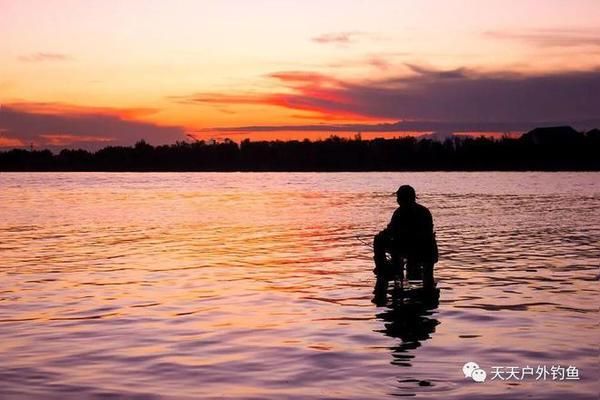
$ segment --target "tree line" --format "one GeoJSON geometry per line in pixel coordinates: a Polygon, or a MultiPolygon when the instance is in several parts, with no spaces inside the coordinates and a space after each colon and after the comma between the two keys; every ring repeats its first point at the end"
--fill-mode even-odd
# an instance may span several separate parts
{"type": "Polygon", "coordinates": [[[142,140],[130,147],[122,146],[109,146],[94,152],[81,149],[64,149],[57,153],[46,150],[30,150],[16,149],[0,152],[0,171],[427,171],[431,170],[464,171],[507,170],[600,170],[600,130],[596,129],[586,132],[579,132],[569,127],[536,128],[518,138],[503,137],[498,139],[482,137],[455,136],[442,141],[409,137],[400,138],[363,140],[359,135],[350,139],[333,136],[324,140],[257,141],[245,140],[238,144],[229,140],[220,143],[194,142],[180,142],[170,145],[153,146],[142,140]]]}

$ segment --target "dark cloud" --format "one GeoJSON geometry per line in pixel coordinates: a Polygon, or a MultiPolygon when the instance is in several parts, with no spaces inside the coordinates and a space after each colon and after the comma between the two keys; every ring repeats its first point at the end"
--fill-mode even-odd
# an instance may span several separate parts
{"type": "Polygon", "coordinates": [[[46,109],[35,103],[29,109],[22,104],[18,106],[2,105],[0,109],[0,146],[11,147],[33,143],[39,147],[72,147],[97,148],[109,145],[130,145],[142,139],[154,144],[172,143],[185,138],[184,131],[180,127],[162,126],[150,123],[128,120],[126,116],[142,111],[123,110],[123,114],[119,115],[116,110],[77,108],[73,106],[48,105],[46,109]]]}
{"type": "MultiPolygon", "coordinates": [[[[439,70],[432,68],[410,63],[405,63],[405,66],[411,71],[423,78],[428,77],[434,79],[444,79],[463,78],[467,78],[470,72],[467,68],[458,68],[450,70],[439,70]]],[[[406,79],[402,77],[398,79],[401,81],[406,79]]]]}
{"type": "Polygon", "coordinates": [[[66,61],[72,58],[68,55],[60,53],[39,52],[37,53],[23,55],[18,58],[20,61],[27,62],[33,62],[31,63],[39,62],[43,62],[66,61]]]}
{"type": "MultiPolygon", "coordinates": [[[[392,78],[380,81],[361,83],[349,83],[334,89],[324,88],[325,92],[334,92],[345,101],[335,104],[348,112],[375,118],[441,121],[507,122],[560,120],[569,121],[596,118],[600,109],[600,70],[581,72],[565,72],[537,75],[522,75],[510,73],[484,74],[459,69],[451,71],[432,71],[422,70],[414,76],[408,77],[392,78]]],[[[320,104],[319,100],[300,93],[306,103],[320,104]]]]}
{"type": "Polygon", "coordinates": [[[580,47],[585,46],[600,47],[600,29],[576,29],[572,30],[562,29],[549,29],[541,30],[529,30],[517,32],[511,31],[493,31],[485,32],[485,36],[497,39],[519,41],[528,44],[541,47],[580,47]]]}
{"type": "Polygon", "coordinates": [[[486,124],[491,125],[516,124],[522,126],[550,121],[576,124],[577,122],[597,119],[600,108],[600,69],[585,71],[561,72],[532,75],[524,75],[511,72],[485,73],[463,68],[442,71],[416,65],[408,65],[411,74],[377,80],[355,81],[344,81],[331,76],[299,71],[272,73],[271,78],[279,80],[285,87],[285,91],[270,93],[236,95],[232,94],[213,96],[201,93],[190,96],[187,101],[202,103],[233,104],[237,103],[278,106],[292,110],[310,112],[317,118],[346,117],[376,120],[395,120],[450,124],[462,124],[467,122],[475,126],[486,124]]]}
{"type": "Polygon", "coordinates": [[[569,124],[580,130],[586,130],[600,126],[600,118],[570,122],[561,120],[506,122],[461,121],[453,122],[419,121],[404,121],[392,123],[354,124],[316,124],[294,125],[264,125],[225,127],[207,129],[200,132],[222,132],[233,133],[266,132],[380,132],[435,132],[448,134],[458,132],[524,132],[540,126],[555,126],[569,124]]]}

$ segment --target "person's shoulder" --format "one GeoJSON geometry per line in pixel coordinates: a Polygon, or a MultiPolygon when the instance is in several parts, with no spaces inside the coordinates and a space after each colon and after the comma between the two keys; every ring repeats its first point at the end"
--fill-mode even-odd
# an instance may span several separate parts
{"type": "Polygon", "coordinates": [[[420,212],[427,215],[431,215],[431,213],[428,208],[418,203],[415,203],[416,206],[419,211],[420,212]]]}
{"type": "Polygon", "coordinates": [[[420,209],[425,211],[429,211],[427,207],[419,203],[415,203],[415,206],[420,209]]]}

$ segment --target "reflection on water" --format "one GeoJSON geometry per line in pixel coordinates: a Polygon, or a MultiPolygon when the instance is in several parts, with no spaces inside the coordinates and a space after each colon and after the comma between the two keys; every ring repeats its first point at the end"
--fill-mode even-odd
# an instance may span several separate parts
{"type": "Polygon", "coordinates": [[[375,314],[377,318],[385,322],[383,333],[388,336],[402,339],[398,345],[393,347],[394,365],[411,366],[410,361],[414,356],[410,354],[410,350],[416,349],[420,346],[422,341],[429,339],[439,321],[432,317],[433,312],[439,305],[439,301],[438,296],[430,296],[411,298],[405,298],[405,291],[394,290],[391,303],[383,304],[388,307],[385,311],[375,314]]]}
{"type": "Polygon", "coordinates": [[[277,174],[1,174],[0,179],[0,334],[0,399],[55,399],[340,398],[355,399],[407,396],[453,399],[496,397],[594,399],[597,393],[598,263],[600,256],[600,173],[405,173],[277,174]],[[393,298],[383,307],[372,305],[372,254],[355,236],[374,234],[386,224],[395,205],[390,193],[401,183],[411,183],[434,215],[442,258],[435,268],[441,291],[439,303],[393,298]],[[493,365],[571,364],[580,368],[582,379],[576,382],[467,382],[460,371],[465,361],[475,361],[488,369],[493,365]]]}

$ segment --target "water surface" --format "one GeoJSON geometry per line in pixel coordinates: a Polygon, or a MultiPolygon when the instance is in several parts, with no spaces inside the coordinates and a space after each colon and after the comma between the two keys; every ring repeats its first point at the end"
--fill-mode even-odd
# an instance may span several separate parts
{"type": "Polygon", "coordinates": [[[598,282],[600,251],[600,173],[9,173],[0,173],[0,398],[5,399],[359,399],[410,396],[437,399],[475,399],[490,397],[545,399],[592,399],[598,394],[598,282]],[[373,234],[385,226],[396,204],[390,194],[403,182],[416,186],[420,201],[433,212],[441,256],[435,270],[441,289],[440,303],[431,307],[377,307],[370,302],[373,282],[371,251],[355,237],[373,234]],[[480,385],[463,377],[462,364],[473,360],[489,371],[490,366],[575,365],[581,373],[580,381],[488,381],[480,385]]]}

